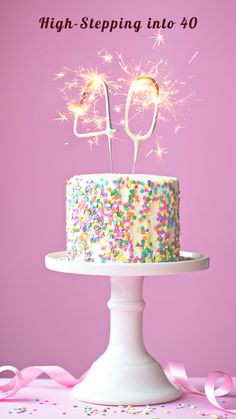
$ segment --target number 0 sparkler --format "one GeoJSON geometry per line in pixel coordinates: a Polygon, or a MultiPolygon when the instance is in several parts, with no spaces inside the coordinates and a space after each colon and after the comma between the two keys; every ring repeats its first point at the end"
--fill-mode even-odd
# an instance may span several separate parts
{"type": "Polygon", "coordinates": [[[86,138],[95,136],[96,137],[104,135],[107,135],[108,140],[109,152],[110,164],[110,168],[111,172],[113,171],[112,152],[112,138],[114,134],[117,130],[112,128],[111,120],[110,105],[108,88],[106,83],[101,77],[96,77],[87,85],[84,91],[78,107],[75,114],[74,121],[73,131],[75,135],[79,138],[86,138]],[[83,107],[89,92],[94,86],[98,88],[102,87],[104,94],[105,99],[106,115],[106,129],[98,131],[92,132],[79,133],[77,129],[78,123],[80,117],[83,112],[83,107]]]}
{"type": "Polygon", "coordinates": [[[128,136],[133,140],[134,144],[133,174],[134,172],[135,166],[140,148],[143,141],[147,139],[151,136],[154,131],[157,120],[158,113],[159,97],[159,88],[157,83],[154,79],[150,77],[144,76],[145,77],[140,77],[133,81],[130,87],[127,98],[125,110],[125,117],[124,124],[125,130],[128,136]],[[135,134],[131,132],[129,125],[129,113],[132,100],[134,94],[139,92],[143,92],[148,93],[148,101],[142,103],[142,108],[145,109],[150,105],[154,105],[153,118],[149,130],[143,135],[139,134],[135,134]]]}

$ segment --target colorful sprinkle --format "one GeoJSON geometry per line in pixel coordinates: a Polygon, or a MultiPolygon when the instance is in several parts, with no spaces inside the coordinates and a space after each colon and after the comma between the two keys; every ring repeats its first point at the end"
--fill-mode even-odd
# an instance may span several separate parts
{"type": "Polygon", "coordinates": [[[156,176],[140,175],[131,175],[127,176],[117,175],[82,175],[71,178],[67,183],[67,220],[66,224],[67,236],[67,254],[69,259],[77,259],[87,262],[99,261],[103,263],[110,262],[133,263],[148,263],[178,260],[180,248],[179,243],[179,196],[178,181],[173,178],[164,178],[156,176]],[[140,181],[141,176],[145,181],[140,181]]]}

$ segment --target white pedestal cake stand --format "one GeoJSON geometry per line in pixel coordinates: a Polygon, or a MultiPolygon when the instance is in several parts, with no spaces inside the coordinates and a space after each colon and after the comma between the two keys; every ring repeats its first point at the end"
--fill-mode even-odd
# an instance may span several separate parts
{"type": "Polygon", "coordinates": [[[106,350],[92,365],[85,378],[73,388],[73,395],[79,400],[92,403],[114,405],[144,405],[172,401],[180,397],[181,391],[168,381],[160,365],[146,351],[143,339],[142,326],[142,313],[145,306],[143,299],[143,284],[144,276],[152,276],[204,270],[209,267],[209,257],[200,254],[189,252],[181,252],[182,260],[175,262],[126,264],[81,262],[66,260],[66,252],[55,252],[47,255],[45,259],[46,267],[51,270],[68,273],[107,276],[111,278],[111,298],[108,303],[110,311],[110,340],[106,350]]]}

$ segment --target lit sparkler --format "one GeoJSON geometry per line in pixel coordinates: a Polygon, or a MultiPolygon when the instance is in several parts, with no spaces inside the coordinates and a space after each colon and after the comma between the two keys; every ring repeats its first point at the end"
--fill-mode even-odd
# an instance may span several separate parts
{"type": "Polygon", "coordinates": [[[68,68],[65,69],[65,76],[72,74],[72,80],[65,81],[63,86],[60,90],[65,100],[67,109],[64,113],[68,119],[72,117],[74,120],[75,116],[80,119],[80,124],[83,130],[88,133],[95,130],[101,130],[105,127],[107,118],[100,115],[98,103],[102,97],[105,97],[105,93],[100,81],[104,79],[104,82],[109,84],[109,88],[112,88],[115,92],[119,88],[116,82],[109,80],[107,74],[99,74],[97,70],[89,69],[85,69],[80,67],[76,70],[72,70],[68,68]],[[86,88],[84,87],[89,85],[93,87],[87,93],[83,98],[86,88]],[[82,98],[83,106],[81,106],[81,96],[82,98]],[[92,124],[95,129],[90,129],[92,124]]]}
{"type": "MultiPolygon", "coordinates": [[[[90,130],[89,125],[96,121],[99,127],[106,120],[98,114],[98,103],[100,99],[104,94],[103,90],[97,81],[103,79],[109,87],[109,92],[114,96],[118,98],[127,97],[126,88],[135,80],[145,74],[149,77],[158,80],[160,88],[159,93],[159,121],[167,121],[170,114],[176,118],[176,109],[178,105],[184,103],[185,98],[179,98],[179,87],[180,83],[176,80],[172,80],[166,72],[166,61],[162,59],[155,63],[149,61],[132,64],[127,64],[124,60],[122,54],[116,52],[117,62],[121,70],[124,75],[120,76],[113,80],[106,73],[101,74],[95,69],[85,69],[81,66],[76,70],[67,69],[63,72],[64,76],[72,73],[73,79],[65,82],[63,87],[60,90],[64,97],[66,104],[68,113],[67,117],[72,116],[79,111],[81,118],[81,123],[87,126],[86,131],[90,130]],[[96,88],[87,98],[82,110],[78,104],[85,88],[92,80],[96,83],[96,88]]],[[[137,112],[133,118],[137,118],[143,112],[152,104],[147,94],[135,97],[137,112]]],[[[114,110],[118,115],[124,109],[125,104],[115,103],[114,110]]]]}
{"type": "MultiPolygon", "coordinates": [[[[170,115],[172,115],[176,120],[176,111],[179,105],[184,103],[189,98],[180,97],[179,87],[181,83],[177,80],[173,80],[167,72],[167,63],[163,58],[154,63],[150,61],[142,62],[135,65],[131,65],[126,64],[123,57],[120,53],[116,53],[119,66],[125,74],[125,78],[121,79],[120,78],[121,84],[132,84],[133,81],[143,76],[144,74],[151,78],[158,80],[159,88],[159,97],[158,101],[159,105],[159,121],[167,122],[170,115]]],[[[135,98],[137,107],[137,111],[134,118],[138,118],[140,114],[152,105],[152,101],[148,95],[141,95],[135,98]]]]}
{"type": "MultiPolygon", "coordinates": [[[[79,138],[98,137],[103,135],[107,135],[108,139],[109,150],[110,162],[110,168],[112,173],[113,168],[112,161],[112,136],[117,130],[112,128],[111,122],[110,107],[108,89],[106,82],[101,78],[96,75],[89,83],[84,91],[78,108],[76,111],[74,119],[74,125],[73,130],[75,135],[79,138]],[[79,133],[77,129],[79,119],[81,116],[81,110],[83,110],[84,103],[87,99],[88,93],[92,88],[96,91],[100,91],[102,88],[104,95],[105,99],[106,113],[106,129],[94,132],[79,133]]],[[[100,121],[101,120],[97,119],[97,128],[101,128],[100,121]]]]}
{"type": "MultiPolygon", "coordinates": [[[[94,144],[98,144],[99,137],[107,134],[110,153],[110,165],[112,169],[111,148],[112,139],[117,130],[113,129],[111,123],[111,115],[109,97],[109,92],[115,98],[114,111],[114,124],[124,128],[129,137],[133,139],[135,147],[134,160],[134,166],[137,159],[139,149],[143,140],[149,138],[153,132],[156,124],[158,108],[158,122],[164,122],[169,121],[169,116],[173,117],[175,123],[174,132],[176,133],[183,128],[179,123],[176,109],[190,99],[190,95],[181,98],[179,90],[184,81],[173,80],[168,73],[168,66],[166,61],[163,57],[154,63],[150,61],[126,63],[122,54],[118,52],[111,54],[104,50],[97,53],[104,66],[115,62],[118,66],[118,75],[115,79],[111,78],[108,72],[100,73],[96,69],[80,67],[74,70],[64,67],[62,71],[56,74],[54,79],[63,80],[64,84],[60,90],[66,103],[66,110],[58,113],[56,120],[63,122],[74,118],[74,134],[80,138],[87,138],[90,147],[94,144]],[[142,122],[142,118],[145,114],[145,122],[147,114],[150,110],[154,112],[150,128],[144,135],[138,127],[142,122]],[[105,98],[106,115],[102,115],[100,103],[102,98],[105,98]],[[138,134],[131,132],[130,122],[137,125],[135,129],[138,134]],[[153,81],[157,85],[154,80],[158,80],[159,89],[154,87],[153,81]],[[134,112],[130,112],[131,101],[134,112]],[[78,123],[81,127],[78,133],[78,123]],[[122,114],[125,108],[125,116],[122,114]],[[127,91],[130,85],[128,96],[127,91]]],[[[164,42],[164,37],[159,30],[155,37],[155,46],[164,42]]],[[[166,153],[162,146],[152,151],[159,156],[166,153]]],[[[190,64],[197,56],[198,50],[189,61],[190,64]]]]}
{"type": "Polygon", "coordinates": [[[159,95],[159,90],[158,86],[156,82],[153,78],[147,77],[141,77],[132,82],[129,90],[126,103],[124,124],[125,130],[127,134],[134,142],[134,149],[133,172],[134,172],[136,162],[140,147],[143,141],[149,138],[152,134],[155,128],[158,113],[159,95]],[[129,112],[133,96],[134,96],[135,92],[143,94],[142,96],[148,92],[148,102],[143,101],[146,106],[154,105],[153,118],[149,130],[143,135],[139,134],[135,134],[130,130],[129,123],[129,112]]]}

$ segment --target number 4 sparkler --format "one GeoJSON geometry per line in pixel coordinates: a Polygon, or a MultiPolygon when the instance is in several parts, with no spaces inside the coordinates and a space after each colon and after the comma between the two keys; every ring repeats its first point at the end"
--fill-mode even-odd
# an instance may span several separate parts
{"type": "Polygon", "coordinates": [[[110,168],[111,172],[113,171],[112,152],[112,138],[114,134],[117,130],[112,128],[111,120],[110,105],[108,88],[106,82],[102,78],[98,77],[93,80],[87,85],[85,90],[83,94],[78,108],[75,114],[73,130],[74,134],[79,138],[86,138],[94,136],[98,136],[107,135],[108,141],[109,150],[110,168]],[[101,131],[91,132],[79,133],[77,129],[79,117],[81,116],[81,112],[89,91],[93,87],[102,88],[104,93],[105,100],[106,114],[106,129],[101,131]]]}

